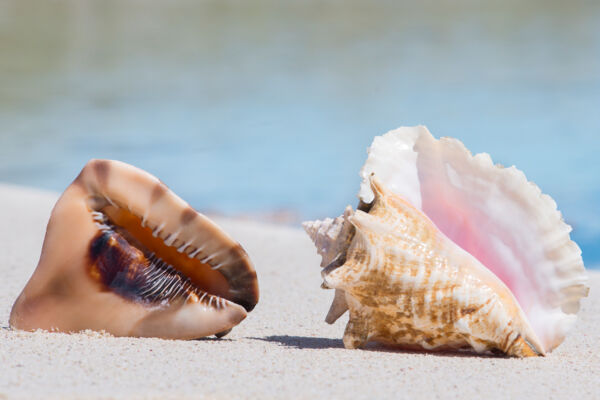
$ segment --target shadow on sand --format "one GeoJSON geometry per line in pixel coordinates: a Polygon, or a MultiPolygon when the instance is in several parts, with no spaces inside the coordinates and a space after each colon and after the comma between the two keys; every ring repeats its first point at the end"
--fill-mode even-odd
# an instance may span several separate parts
{"type": "Polygon", "coordinates": [[[298,349],[327,349],[338,348],[343,349],[344,347],[341,339],[336,339],[316,337],[291,336],[287,335],[272,335],[274,336],[258,337],[252,337],[251,339],[269,342],[277,343],[286,347],[298,349]]]}
{"type": "MultiPolygon", "coordinates": [[[[282,335],[274,335],[263,337],[251,337],[250,339],[276,343],[289,348],[300,349],[344,349],[343,341],[339,339],[326,338],[282,335]]],[[[461,350],[454,350],[432,351],[404,349],[392,346],[388,346],[374,342],[366,345],[361,351],[405,354],[426,355],[439,357],[460,358],[508,358],[501,354],[494,354],[490,353],[480,354],[476,353],[469,349],[461,350]]]]}

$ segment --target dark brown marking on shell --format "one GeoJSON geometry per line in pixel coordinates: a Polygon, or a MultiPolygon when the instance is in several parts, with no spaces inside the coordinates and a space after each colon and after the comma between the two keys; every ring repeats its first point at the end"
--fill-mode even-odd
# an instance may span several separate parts
{"type": "Polygon", "coordinates": [[[182,212],[180,219],[181,224],[183,225],[187,225],[197,217],[197,213],[193,208],[189,207],[182,212]]]}
{"type": "MultiPolygon", "coordinates": [[[[344,265],[345,261],[342,257],[340,253],[330,264],[323,268],[322,273],[323,276],[326,276],[335,270],[339,268],[344,265]]],[[[324,281],[323,284],[326,286],[323,288],[328,288],[324,281]]]]}
{"type": "MultiPolygon", "coordinates": [[[[502,342],[499,347],[504,352],[508,350],[510,346],[509,345],[508,343],[510,339],[511,333],[509,333],[502,342]]],[[[518,340],[518,337],[517,338],[518,340]]],[[[514,341],[513,342],[514,344],[514,341]]]]}
{"type": "Polygon", "coordinates": [[[232,301],[242,306],[249,312],[253,309],[258,301],[258,289],[256,282],[257,277],[256,272],[247,269],[245,264],[241,267],[234,267],[233,269],[241,272],[237,273],[233,273],[228,276],[224,273],[232,288],[235,288],[236,292],[232,294],[232,301]]]}
{"type": "Polygon", "coordinates": [[[470,306],[471,307],[462,308],[461,311],[460,310],[462,316],[472,314],[479,310],[482,307],[478,307],[470,306]]]}
{"type": "Polygon", "coordinates": [[[105,160],[95,160],[92,165],[98,181],[102,187],[105,187],[107,183],[110,171],[110,163],[105,160]]]}
{"type": "Polygon", "coordinates": [[[150,204],[154,204],[155,203],[165,195],[168,191],[169,190],[165,184],[161,182],[158,182],[154,187],[152,191],[150,204]]]}
{"type": "Polygon", "coordinates": [[[247,257],[247,254],[244,248],[238,243],[236,243],[229,251],[232,255],[240,257],[247,257]]]}
{"type": "Polygon", "coordinates": [[[219,269],[222,275],[226,278],[230,285],[230,300],[242,306],[249,312],[254,308],[258,301],[259,297],[256,272],[250,266],[246,252],[239,244],[237,244],[229,250],[229,255],[226,259],[233,260],[219,269]]]}
{"type": "Polygon", "coordinates": [[[359,200],[359,203],[357,207],[357,210],[360,210],[368,213],[372,207],[375,202],[374,201],[370,203],[366,203],[361,200],[359,200]]]}
{"type": "Polygon", "coordinates": [[[367,259],[367,254],[366,250],[362,249],[354,249],[352,253],[350,258],[352,259],[353,266],[357,267],[358,266],[366,263],[367,259]]]}
{"type": "Polygon", "coordinates": [[[48,288],[49,292],[56,296],[62,297],[62,296],[66,297],[70,296],[73,291],[73,285],[72,278],[67,274],[60,274],[55,276],[49,281],[48,288]]]}
{"type": "Polygon", "coordinates": [[[216,333],[215,335],[217,338],[221,338],[225,336],[232,331],[232,328],[231,328],[224,331],[216,333]]]}

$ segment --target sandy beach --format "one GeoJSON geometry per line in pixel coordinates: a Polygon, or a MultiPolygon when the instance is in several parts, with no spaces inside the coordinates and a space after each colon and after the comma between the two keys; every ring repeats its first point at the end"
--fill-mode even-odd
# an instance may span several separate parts
{"type": "Polygon", "coordinates": [[[345,350],[341,340],[347,316],[330,326],[323,321],[334,292],[320,289],[319,259],[307,236],[299,229],[219,218],[217,222],[245,247],[256,265],[262,297],[255,310],[225,338],[188,341],[172,341],[157,339],[118,338],[95,332],[68,334],[12,331],[7,324],[12,304],[36,266],[48,218],[58,194],[7,185],[0,185],[0,333],[0,398],[155,399],[207,398],[212,399],[349,398],[353,399],[388,398],[433,399],[437,398],[536,399],[560,398],[591,399],[600,397],[600,356],[596,348],[600,342],[600,272],[589,271],[590,296],[584,300],[577,325],[561,346],[545,358],[519,359],[451,353],[431,354],[399,351],[373,346],[365,350],[345,350]]]}

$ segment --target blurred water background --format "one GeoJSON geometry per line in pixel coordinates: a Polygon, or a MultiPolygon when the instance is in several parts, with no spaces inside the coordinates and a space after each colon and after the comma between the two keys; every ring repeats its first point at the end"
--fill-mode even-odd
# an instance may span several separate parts
{"type": "Polygon", "coordinates": [[[516,166],[556,200],[581,247],[588,267],[600,263],[600,3],[532,1],[459,2],[253,1],[180,1],[0,0],[0,181],[60,191],[69,184],[89,157],[118,158],[154,173],[197,209],[230,215],[296,222],[302,219],[339,215],[346,204],[355,205],[359,170],[373,136],[402,125],[426,124],[434,135],[459,137],[473,152],[490,152],[495,162],[516,166]]]}

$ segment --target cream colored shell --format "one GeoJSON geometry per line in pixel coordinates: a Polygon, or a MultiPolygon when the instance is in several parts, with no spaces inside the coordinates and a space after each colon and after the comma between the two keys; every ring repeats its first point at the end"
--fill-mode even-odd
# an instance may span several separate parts
{"type": "Polygon", "coordinates": [[[580,248],[569,238],[570,227],[564,221],[553,200],[544,194],[517,169],[494,165],[487,154],[472,155],[460,141],[451,138],[435,139],[425,127],[401,128],[374,139],[367,161],[361,170],[360,210],[348,208],[342,217],[303,223],[323,259],[324,286],[337,289],[335,298],[326,320],[331,324],[350,308],[350,319],[344,338],[347,347],[356,347],[373,340],[429,349],[470,346],[479,351],[495,349],[514,355],[544,354],[560,344],[575,321],[580,299],[588,294],[580,248]]]}

